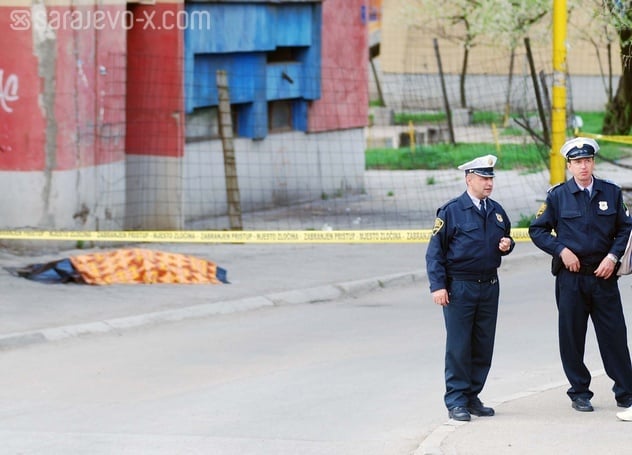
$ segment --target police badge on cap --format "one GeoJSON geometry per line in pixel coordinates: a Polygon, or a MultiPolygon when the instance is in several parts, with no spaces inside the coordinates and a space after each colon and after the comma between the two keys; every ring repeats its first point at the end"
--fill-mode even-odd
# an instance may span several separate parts
{"type": "Polygon", "coordinates": [[[590,138],[577,137],[566,141],[559,152],[564,156],[566,160],[570,160],[582,158],[592,158],[597,154],[599,147],[596,141],[590,138]]]}
{"type": "Polygon", "coordinates": [[[497,157],[493,155],[487,155],[476,158],[473,160],[458,166],[458,170],[464,170],[466,174],[474,173],[475,174],[484,177],[494,177],[494,166],[497,160],[497,157]]]}

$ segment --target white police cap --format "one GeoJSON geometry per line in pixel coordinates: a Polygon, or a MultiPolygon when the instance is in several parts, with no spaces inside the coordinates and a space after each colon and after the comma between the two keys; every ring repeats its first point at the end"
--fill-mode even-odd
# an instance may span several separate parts
{"type": "Polygon", "coordinates": [[[480,176],[485,177],[494,177],[494,166],[497,160],[497,157],[493,155],[485,155],[463,164],[458,167],[459,170],[464,170],[466,174],[473,173],[480,176]]]}
{"type": "Polygon", "coordinates": [[[560,153],[564,156],[566,160],[570,160],[582,158],[593,157],[597,154],[599,147],[597,143],[594,139],[581,137],[577,137],[569,140],[561,147],[560,153]]]}

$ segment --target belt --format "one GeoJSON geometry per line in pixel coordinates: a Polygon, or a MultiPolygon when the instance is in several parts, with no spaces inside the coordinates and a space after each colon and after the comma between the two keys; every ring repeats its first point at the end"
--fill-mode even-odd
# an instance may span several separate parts
{"type": "Polygon", "coordinates": [[[598,268],[598,265],[581,265],[579,270],[580,271],[576,272],[582,275],[594,275],[595,270],[598,268]]]}
{"type": "Polygon", "coordinates": [[[448,280],[453,281],[468,281],[475,282],[483,284],[483,283],[488,284],[495,284],[498,282],[498,278],[496,274],[491,275],[489,274],[453,274],[448,277],[448,280]]]}

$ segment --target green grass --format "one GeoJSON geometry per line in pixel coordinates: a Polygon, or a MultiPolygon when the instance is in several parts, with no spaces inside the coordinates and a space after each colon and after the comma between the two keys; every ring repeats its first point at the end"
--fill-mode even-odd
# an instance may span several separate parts
{"type": "MultiPolygon", "coordinates": [[[[608,160],[615,160],[627,157],[632,156],[632,147],[622,144],[600,139],[598,141],[600,149],[596,159],[598,164],[600,156],[608,160]]],[[[579,112],[575,114],[582,118],[583,125],[577,133],[581,136],[581,132],[593,134],[602,134],[603,121],[605,114],[604,112],[579,112]]]]}
{"type": "MultiPolygon", "coordinates": [[[[406,125],[411,121],[415,124],[420,124],[447,123],[447,119],[445,113],[437,111],[429,112],[406,113],[402,112],[394,114],[394,120],[396,125],[406,125]]],[[[601,134],[604,116],[604,112],[578,112],[574,115],[580,116],[583,121],[582,131],[597,134],[601,134]]],[[[491,125],[493,123],[500,127],[503,123],[504,117],[501,113],[489,111],[480,111],[474,110],[472,117],[473,124],[478,125],[483,124],[487,124],[491,125]]],[[[369,105],[377,105],[375,101],[369,105]]]]}
{"type": "Polygon", "coordinates": [[[595,134],[601,134],[603,125],[604,115],[606,115],[602,112],[579,112],[575,114],[583,120],[583,125],[581,131],[590,133],[595,134]]]}
{"type": "Polygon", "coordinates": [[[430,112],[426,113],[394,113],[394,123],[397,125],[408,125],[411,120],[415,124],[434,124],[438,123],[447,122],[447,116],[442,112],[430,112]]]}
{"type": "MultiPolygon", "coordinates": [[[[461,143],[454,146],[447,144],[437,144],[429,146],[417,147],[414,152],[407,148],[394,149],[382,148],[367,149],[365,153],[366,169],[381,170],[411,170],[422,169],[426,170],[455,169],[459,165],[480,156],[488,154],[495,154],[499,159],[495,167],[499,170],[511,170],[538,171],[548,167],[548,160],[549,152],[540,148],[533,144],[522,145],[518,144],[502,144],[499,153],[493,144],[483,143],[461,143]]],[[[632,150],[623,148],[619,144],[603,143],[600,147],[599,156],[609,160],[615,160],[632,155],[632,150]]]]}
{"type": "Polygon", "coordinates": [[[533,219],[535,219],[535,214],[527,216],[528,215],[521,214],[519,221],[518,219],[517,227],[522,228],[528,228],[530,225],[533,219]]]}
{"type": "Polygon", "coordinates": [[[542,159],[541,153],[534,144],[528,146],[509,144],[503,144],[499,154],[492,144],[482,143],[464,143],[453,146],[448,144],[438,144],[430,146],[417,147],[413,154],[409,148],[393,149],[385,149],[379,148],[366,150],[366,169],[399,170],[428,169],[426,170],[453,169],[463,163],[482,155],[495,154],[500,158],[497,164],[496,169],[514,169],[535,170],[544,168],[545,164],[542,159]]]}
{"type": "MultiPolygon", "coordinates": [[[[366,169],[399,170],[409,170],[422,169],[427,170],[454,169],[459,165],[481,155],[493,154],[499,157],[496,168],[500,170],[513,170],[537,171],[548,167],[550,152],[533,144],[522,145],[516,144],[501,144],[499,152],[494,144],[486,143],[460,143],[453,146],[449,144],[438,144],[426,146],[417,146],[413,152],[408,148],[395,149],[381,148],[367,149],[365,154],[366,169]]],[[[475,124],[496,124],[501,135],[522,135],[526,134],[523,130],[513,126],[502,128],[502,115],[492,112],[474,111],[473,120],[475,124]]],[[[632,148],[601,140],[599,156],[609,160],[615,160],[632,155],[632,148]]],[[[580,132],[599,134],[602,128],[604,112],[580,112],[575,114],[582,118],[583,126],[580,132]]],[[[395,114],[396,122],[406,124],[411,121],[416,124],[446,121],[443,113],[421,113],[409,114],[395,114]]]]}
{"type": "MultiPolygon", "coordinates": [[[[415,124],[426,124],[447,123],[447,116],[442,112],[423,112],[419,113],[394,113],[394,122],[398,125],[408,125],[411,120],[415,124]]],[[[503,121],[503,115],[495,112],[485,111],[479,111],[473,110],[472,120],[473,124],[493,124],[500,125],[503,121]]]]}
{"type": "Polygon", "coordinates": [[[503,115],[495,112],[481,111],[474,111],[472,120],[473,124],[485,124],[489,125],[494,124],[498,126],[503,124],[503,115]]]}

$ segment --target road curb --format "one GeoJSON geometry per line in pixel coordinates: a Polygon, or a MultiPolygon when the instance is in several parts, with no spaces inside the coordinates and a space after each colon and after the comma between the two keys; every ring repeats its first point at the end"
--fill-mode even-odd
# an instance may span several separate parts
{"type": "MultiPolygon", "coordinates": [[[[0,350],[7,350],[49,342],[59,341],[70,338],[120,332],[131,329],[166,323],[277,306],[313,303],[322,303],[357,297],[381,289],[412,285],[425,279],[426,275],[425,268],[412,271],[382,275],[365,279],[346,281],[333,284],[318,286],[232,300],[201,304],[180,308],[65,326],[10,333],[0,336],[0,350]]],[[[541,251],[515,256],[510,255],[503,260],[507,263],[542,256],[541,251]]]]}
{"type": "Polygon", "coordinates": [[[425,272],[419,270],[359,280],[350,281],[329,285],[325,285],[233,300],[194,305],[177,309],[160,311],[85,323],[0,335],[0,350],[7,350],[49,342],[53,342],[71,338],[121,332],[132,329],[166,323],[260,309],[268,307],[302,304],[322,303],[357,297],[382,288],[389,288],[410,285],[423,279],[425,272]]]}

